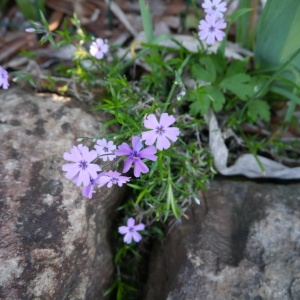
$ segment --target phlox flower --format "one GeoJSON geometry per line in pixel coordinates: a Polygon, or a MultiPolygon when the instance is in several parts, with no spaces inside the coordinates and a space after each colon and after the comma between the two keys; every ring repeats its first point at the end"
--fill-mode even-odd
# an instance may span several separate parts
{"type": "Polygon", "coordinates": [[[9,76],[7,71],[0,66],[0,87],[2,86],[3,89],[8,89],[9,85],[8,80],[9,76]]]}
{"type": "Polygon", "coordinates": [[[153,145],[157,138],[156,148],[160,150],[167,149],[171,146],[170,140],[174,142],[177,140],[180,133],[179,129],[175,127],[168,127],[176,121],[174,117],[170,116],[166,113],[163,113],[160,118],[160,122],[158,122],[156,117],[154,114],[150,114],[144,122],[144,126],[152,130],[142,133],[142,140],[145,140],[145,145],[153,145]]]}
{"type": "Polygon", "coordinates": [[[93,147],[95,148],[98,155],[100,155],[99,158],[106,162],[108,158],[111,161],[117,156],[113,154],[113,153],[116,148],[116,147],[111,140],[107,142],[104,138],[101,140],[97,140],[97,144],[93,147]]]}
{"type": "Polygon", "coordinates": [[[65,160],[75,162],[70,164],[65,164],[62,166],[62,170],[68,172],[64,175],[67,179],[71,179],[75,178],[76,183],[78,187],[82,182],[85,187],[90,184],[90,178],[95,179],[98,177],[97,171],[102,171],[99,165],[91,163],[97,156],[96,150],[89,151],[88,147],[84,146],[81,143],[80,145],[72,147],[70,151],[72,153],[65,152],[63,156],[65,160]],[[76,179],[76,174],[78,176],[76,179]]]}
{"type": "Polygon", "coordinates": [[[223,13],[227,10],[226,6],[226,2],[224,2],[221,0],[204,0],[204,2],[202,5],[206,14],[211,15],[215,15],[217,19],[218,18],[223,18],[223,13]]]}
{"type": "Polygon", "coordinates": [[[212,45],[214,44],[216,40],[221,41],[222,41],[225,36],[225,33],[220,29],[225,29],[226,27],[226,22],[222,19],[217,19],[215,15],[206,15],[205,20],[201,20],[199,25],[198,27],[200,31],[199,31],[198,35],[201,41],[206,39],[207,44],[212,45]]]}
{"type": "Polygon", "coordinates": [[[82,190],[82,194],[83,196],[88,198],[91,199],[93,195],[93,193],[97,193],[96,192],[94,188],[95,184],[96,184],[99,177],[99,174],[96,179],[94,179],[90,177],[90,182],[88,186],[83,186],[82,190]]]}
{"type": "Polygon", "coordinates": [[[149,169],[141,159],[144,158],[148,159],[152,161],[156,161],[158,157],[154,155],[157,151],[155,147],[153,146],[148,147],[142,150],[143,146],[141,142],[141,138],[139,137],[133,137],[132,140],[132,148],[126,143],[122,143],[114,153],[118,156],[128,156],[125,160],[124,164],[123,173],[126,173],[130,168],[133,163],[134,165],[134,175],[135,177],[139,177],[141,173],[145,173],[149,172],[149,169]]]}
{"type": "Polygon", "coordinates": [[[113,184],[117,184],[121,187],[124,184],[130,180],[130,177],[123,176],[119,176],[122,174],[118,172],[110,170],[111,171],[101,173],[99,174],[99,178],[97,181],[100,187],[104,186],[106,183],[108,188],[111,188],[113,184]]]}
{"type": "Polygon", "coordinates": [[[118,230],[120,234],[125,234],[124,238],[124,242],[128,244],[130,244],[132,241],[133,238],[135,242],[137,242],[141,241],[142,237],[137,231],[144,230],[145,226],[143,223],[137,224],[139,225],[133,225],[135,224],[135,220],[133,218],[129,218],[127,222],[127,226],[120,226],[118,230]]]}
{"type": "Polygon", "coordinates": [[[101,59],[105,56],[103,55],[109,51],[109,45],[106,43],[105,43],[103,39],[99,38],[97,38],[91,45],[89,51],[91,55],[98,59],[101,59]]]}

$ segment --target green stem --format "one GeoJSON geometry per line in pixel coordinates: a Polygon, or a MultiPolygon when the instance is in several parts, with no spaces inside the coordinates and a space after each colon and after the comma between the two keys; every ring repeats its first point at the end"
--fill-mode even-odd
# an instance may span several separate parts
{"type": "Polygon", "coordinates": [[[196,0],[191,0],[191,3],[195,11],[197,19],[201,20],[199,19],[201,19],[201,15],[199,11],[199,9],[195,1],[196,0]]]}
{"type": "Polygon", "coordinates": [[[252,155],[253,155],[261,170],[264,175],[266,174],[265,168],[264,167],[257,156],[256,151],[258,150],[253,150],[252,146],[248,143],[248,141],[246,137],[240,127],[239,129],[240,133],[245,143],[249,149],[252,155]]]}
{"type": "MultiPolygon", "coordinates": [[[[162,113],[164,113],[169,105],[171,100],[177,84],[173,83],[171,90],[168,95],[168,97],[162,110],[162,113]]],[[[177,72],[180,77],[182,73],[184,68],[187,64],[190,59],[192,54],[189,54],[182,63],[180,67],[177,72]]]]}

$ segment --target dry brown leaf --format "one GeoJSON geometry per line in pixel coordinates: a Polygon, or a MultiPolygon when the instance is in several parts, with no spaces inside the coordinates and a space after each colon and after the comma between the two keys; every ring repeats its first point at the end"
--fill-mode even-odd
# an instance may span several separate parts
{"type": "Polygon", "coordinates": [[[48,22],[49,24],[49,30],[52,31],[56,30],[62,21],[63,19],[64,14],[58,11],[54,11],[51,15],[48,22]]]}

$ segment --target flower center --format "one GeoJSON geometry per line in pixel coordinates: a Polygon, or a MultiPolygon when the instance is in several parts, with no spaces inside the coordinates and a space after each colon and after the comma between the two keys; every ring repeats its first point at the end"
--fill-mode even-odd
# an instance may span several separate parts
{"type": "Polygon", "coordinates": [[[113,177],[115,178],[111,178],[110,181],[114,184],[116,184],[119,180],[120,179],[113,177]]]}
{"type": "Polygon", "coordinates": [[[103,148],[104,152],[108,152],[108,147],[105,147],[103,148]]]}
{"type": "Polygon", "coordinates": [[[215,27],[213,26],[212,25],[209,29],[209,33],[210,31],[211,33],[215,31],[215,27]]]}
{"type": "Polygon", "coordinates": [[[83,170],[85,170],[87,168],[88,164],[86,161],[80,161],[79,163],[79,167],[83,170]]]}
{"type": "Polygon", "coordinates": [[[216,9],[217,9],[215,5],[214,7],[213,5],[212,10],[216,11],[216,9]]]}
{"type": "Polygon", "coordinates": [[[90,179],[90,185],[92,185],[92,187],[95,183],[95,179],[91,178],[90,179]]]}
{"type": "Polygon", "coordinates": [[[129,229],[129,232],[133,232],[134,230],[133,226],[132,228],[131,226],[129,229]]]}
{"type": "Polygon", "coordinates": [[[156,134],[162,135],[166,132],[165,131],[163,126],[159,126],[157,127],[156,128],[156,134]]]}
{"type": "Polygon", "coordinates": [[[139,152],[135,151],[133,152],[131,157],[136,160],[140,159],[139,158],[138,153],[139,152]]]}

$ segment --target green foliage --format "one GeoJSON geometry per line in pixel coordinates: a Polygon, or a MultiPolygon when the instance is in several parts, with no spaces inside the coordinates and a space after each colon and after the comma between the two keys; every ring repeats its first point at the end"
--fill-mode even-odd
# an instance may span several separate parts
{"type": "Polygon", "coordinates": [[[196,116],[199,112],[202,116],[203,115],[207,113],[211,105],[216,112],[217,112],[221,110],[225,102],[225,98],[223,94],[218,87],[214,86],[199,86],[194,90],[192,90],[188,91],[188,97],[187,97],[189,101],[193,102],[190,106],[190,111],[189,111],[191,115],[196,116]]]}
{"type": "MultiPolygon", "coordinates": [[[[267,1],[266,5],[260,18],[257,33],[257,41],[255,51],[255,61],[257,68],[261,68],[278,67],[289,59],[294,54],[296,50],[300,48],[300,2],[297,0],[288,0],[284,1],[278,0],[274,0],[270,1],[267,1]]],[[[297,56],[291,64],[295,66],[300,72],[300,56],[297,56]]]]}
{"type": "Polygon", "coordinates": [[[45,10],[45,0],[16,0],[18,6],[25,18],[35,20],[40,20],[40,14],[39,12],[40,10],[44,12],[45,10]]]}
{"type": "Polygon", "coordinates": [[[200,64],[194,64],[191,69],[191,73],[194,78],[196,79],[205,81],[210,82],[214,82],[216,78],[216,70],[214,66],[214,64],[212,60],[209,56],[205,56],[200,59],[200,64]]]}
{"type": "Polygon", "coordinates": [[[259,100],[255,100],[251,102],[248,107],[248,114],[252,120],[256,120],[259,118],[265,121],[270,121],[270,108],[269,104],[265,101],[259,100]]]}
{"type": "MultiPolygon", "coordinates": [[[[251,48],[251,39],[249,29],[250,31],[251,19],[251,14],[243,14],[237,21],[236,41],[239,45],[240,45],[247,48],[251,48]]],[[[239,9],[251,8],[251,0],[240,0],[239,5],[239,9]]]]}
{"type": "Polygon", "coordinates": [[[254,93],[254,85],[252,81],[251,80],[251,76],[244,73],[240,73],[225,78],[220,84],[221,87],[226,89],[235,94],[242,100],[246,100],[251,97],[254,93]]]}

